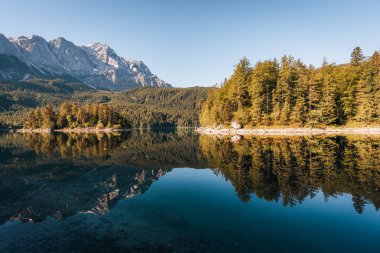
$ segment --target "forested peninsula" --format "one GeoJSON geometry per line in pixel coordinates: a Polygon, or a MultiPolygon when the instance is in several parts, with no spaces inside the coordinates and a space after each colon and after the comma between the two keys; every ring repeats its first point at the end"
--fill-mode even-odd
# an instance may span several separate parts
{"type": "Polygon", "coordinates": [[[260,129],[281,129],[290,128],[294,129],[337,128],[374,127],[379,125],[380,121],[380,53],[376,50],[371,57],[364,57],[361,48],[357,47],[352,51],[350,63],[339,65],[328,63],[325,58],[322,65],[319,69],[311,65],[307,67],[301,60],[288,56],[283,56],[280,62],[275,59],[256,63],[252,68],[247,58],[243,58],[236,66],[234,72],[230,78],[222,83],[221,87],[210,90],[208,97],[202,107],[200,118],[201,127],[200,132],[226,129],[260,129]]]}

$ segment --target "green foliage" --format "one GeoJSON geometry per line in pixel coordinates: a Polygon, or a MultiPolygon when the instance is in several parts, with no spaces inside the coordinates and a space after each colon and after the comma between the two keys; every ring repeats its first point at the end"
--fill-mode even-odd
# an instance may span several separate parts
{"type": "Polygon", "coordinates": [[[269,126],[282,126],[286,125],[319,127],[329,125],[340,125],[358,122],[366,124],[380,124],[380,55],[377,51],[369,60],[365,60],[360,48],[355,48],[352,54],[351,64],[337,65],[329,64],[325,58],[321,68],[317,69],[312,66],[307,67],[300,60],[296,60],[291,56],[282,57],[280,66],[276,60],[257,63],[254,68],[249,68],[248,61],[244,58],[237,66],[231,78],[225,81],[221,88],[212,90],[201,111],[202,125],[208,126],[223,125],[228,126],[233,121],[237,121],[246,127],[269,126]]]}

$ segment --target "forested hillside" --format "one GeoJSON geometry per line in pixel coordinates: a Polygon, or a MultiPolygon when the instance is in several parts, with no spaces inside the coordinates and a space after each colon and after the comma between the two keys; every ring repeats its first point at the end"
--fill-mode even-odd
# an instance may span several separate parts
{"type": "Polygon", "coordinates": [[[236,121],[245,127],[272,126],[309,126],[313,127],[331,125],[368,125],[380,122],[380,55],[377,51],[367,60],[363,55],[361,50],[358,46],[352,51],[350,64],[340,65],[330,64],[325,60],[320,68],[305,65],[302,61],[291,56],[284,56],[279,63],[276,59],[257,63],[251,68],[249,61],[245,58],[240,61],[230,79],[226,80],[221,88],[211,89],[207,100],[202,108],[201,117],[201,124],[205,126],[216,126],[220,125],[229,126],[232,121],[236,121]]]}
{"type": "Polygon", "coordinates": [[[42,80],[38,79],[25,82],[13,83],[0,83],[0,127],[21,127],[30,112],[39,107],[44,107],[50,104],[55,111],[63,102],[74,102],[79,105],[83,105],[87,103],[94,104],[105,104],[113,106],[119,114],[135,127],[170,127],[193,126],[199,125],[198,117],[202,103],[206,100],[209,88],[202,88],[198,87],[190,88],[157,88],[149,87],[136,89],[123,92],[116,92],[96,90],[86,85],[79,83],[68,83],[62,80],[57,79],[53,80],[42,80]]]}
{"type": "Polygon", "coordinates": [[[128,122],[135,128],[160,127],[194,127],[199,126],[199,115],[202,104],[207,99],[207,94],[210,88],[196,87],[190,88],[140,88],[124,92],[114,93],[111,98],[109,104],[113,105],[128,122]]]}

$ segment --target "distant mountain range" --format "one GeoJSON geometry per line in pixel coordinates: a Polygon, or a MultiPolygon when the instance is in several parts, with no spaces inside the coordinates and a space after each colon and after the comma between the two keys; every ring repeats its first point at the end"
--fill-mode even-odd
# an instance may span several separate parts
{"type": "Polygon", "coordinates": [[[96,88],[104,88],[112,90],[121,90],[147,86],[158,87],[171,87],[171,85],[162,80],[150,72],[149,68],[141,61],[126,59],[117,55],[115,51],[106,44],[100,43],[96,43],[85,46],[78,46],[71,42],[61,37],[55,39],[48,42],[42,37],[35,35],[29,37],[21,36],[17,38],[8,38],[0,33],[0,81],[11,81],[15,82],[36,78],[50,79],[59,78],[70,81],[79,81],[96,88]]]}

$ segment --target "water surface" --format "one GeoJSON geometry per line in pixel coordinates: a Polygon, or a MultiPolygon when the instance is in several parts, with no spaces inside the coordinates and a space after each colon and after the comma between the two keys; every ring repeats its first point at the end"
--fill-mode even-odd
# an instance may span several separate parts
{"type": "Polygon", "coordinates": [[[380,252],[380,137],[362,136],[246,137],[240,140],[197,135],[190,131],[145,132],[135,131],[109,135],[24,134],[4,133],[0,135],[0,252],[235,252],[380,252]]]}

